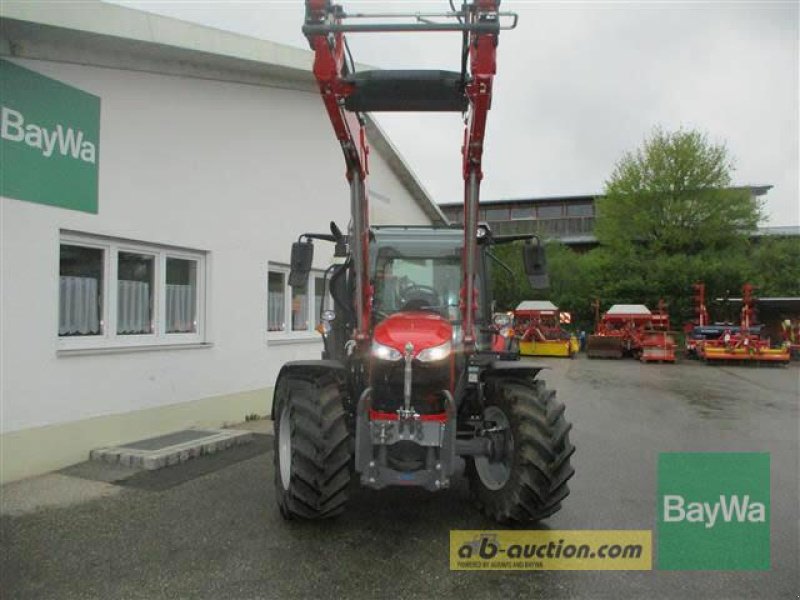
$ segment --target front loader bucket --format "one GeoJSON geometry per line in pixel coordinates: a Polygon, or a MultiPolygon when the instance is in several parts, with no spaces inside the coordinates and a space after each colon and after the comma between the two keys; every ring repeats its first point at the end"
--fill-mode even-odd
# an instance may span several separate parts
{"type": "Polygon", "coordinates": [[[621,337],[615,336],[589,335],[587,341],[586,349],[588,358],[622,358],[623,354],[623,341],[621,337]]]}

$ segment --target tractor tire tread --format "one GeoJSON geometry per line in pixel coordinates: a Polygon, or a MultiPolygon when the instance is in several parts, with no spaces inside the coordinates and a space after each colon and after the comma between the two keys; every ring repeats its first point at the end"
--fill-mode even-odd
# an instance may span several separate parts
{"type": "Polygon", "coordinates": [[[477,505],[486,516],[502,523],[538,521],[553,515],[561,508],[561,503],[569,494],[568,480],[575,474],[570,459],[576,448],[568,441],[572,425],[566,421],[564,405],[555,399],[555,391],[547,389],[544,381],[499,376],[487,382],[487,405],[499,406],[508,417],[514,436],[515,452],[509,480],[499,490],[490,490],[481,482],[473,461],[468,461],[467,472],[473,497],[477,505]]]}
{"type": "Polygon", "coordinates": [[[333,376],[325,374],[317,377],[289,376],[276,396],[277,405],[276,418],[280,419],[284,408],[288,405],[292,439],[291,448],[291,476],[288,489],[284,489],[280,472],[279,441],[280,429],[276,428],[274,448],[275,487],[281,514],[288,519],[296,518],[310,520],[334,517],[342,513],[347,502],[353,468],[352,437],[348,428],[346,413],[343,406],[344,386],[333,376]]]}

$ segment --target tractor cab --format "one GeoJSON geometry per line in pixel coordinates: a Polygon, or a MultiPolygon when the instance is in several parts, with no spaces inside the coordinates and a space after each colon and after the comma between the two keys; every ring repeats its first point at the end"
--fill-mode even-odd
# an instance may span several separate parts
{"type": "MultiPolygon", "coordinates": [[[[370,274],[373,291],[372,318],[377,336],[381,330],[404,324],[416,329],[413,315],[417,315],[419,320],[429,322],[442,321],[442,330],[448,330],[453,348],[457,350],[463,341],[462,315],[460,293],[463,277],[462,265],[463,243],[463,230],[451,228],[408,227],[374,227],[370,251],[370,274]]],[[[477,305],[476,328],[480,330],[488,326],[491,308],[482,302],[487,296],[483,288],[486,277],[484,260],[479,255],[476,288],[477,305]]],[[[405,339],[406,332],[398,333],[398,340],[405,339]]]]}

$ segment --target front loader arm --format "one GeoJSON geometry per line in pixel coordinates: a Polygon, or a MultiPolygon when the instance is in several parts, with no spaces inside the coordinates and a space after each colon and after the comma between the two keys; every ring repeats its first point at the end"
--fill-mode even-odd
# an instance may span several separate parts
{"type": "Polygon", "coordinates": [[[470,23],[487,27],[473,30],[469,33],[469,57],[471,77],[465,88],[470,106],[462,150],[463,163],[463,175],[465,183],[464,200],[464,246],[463,265],[464,277],[461,302],[465,350],[473,350],[475,342],[475,318],[477,303],[475,288],[479,193],[482,176],[482,158],[487,116],[491,103],[493,78],[496,72],[496,47],[498,42],[499,24],[497,13],[499,0],[477,0],[469,14],[470,23]]]}
{"type": "MultiPolygon", "coordinates": [[[[369,216],[366,180],[368,173],[367,159],[369,150],[363,117],[358,113],[350,112],[344,109],[345,100],[353,91],[353,86],[344,80],[348,70],[345,57],[346,43],[343,32],[306,32],[308,39],[315,56],[313,70],[327,112],[337,138],[341,146],[346,165],[346,176],[350,185],[351,207],[350,242],[355,274],[355,302],[356,322],[353,337],[360,342],[367,341],[370,320],[371,296],[368,275],[368,250],[369,216]]],[[[331,4],[329,0],[306,0],[306,17],[304,31],[313,26],[341,24],[341,9],[331,4]]]]}
{"type": "Polygon", "coordinates": [[[474,352],[475,338],[476,293],[475,289],[479,191],[482,176],[482,157],[487,115],[491,102],[493,80],[496,70],[495,54],[500,29],[514,29],[517,21],[516,13],[499,13],[500,0],[477,0],[462,3],[461,10],[443,13],[411,13],[349,14],[329,0],[306,0],[306,16],[303,30],[315,54],[313,71],[331,122],[344,154],[351,191],[351,249],[355,274],[356,341],[364,342],[368,339],[371,314],[371,291],[368,275],[368,246],[369,226],[366,188],[368,147],[362,113],[372,111],[456,111],[468,113],[462,150],[463,163],[465,220],[461,306],[464,328],[464,345],[467,352],[474,352]],[[440,31],[462,32],[462,70],[461,74],[439,71],[383,71],[354,74],[352,64],[348,65],[345,32],[371,32],[440,31]],[[372,23],[378,17],[391,22],[372,23]],[[512,20],[502,26],[500,17],[512,20]],[[412,18],[413,22],[397,21],[412,18]]]}

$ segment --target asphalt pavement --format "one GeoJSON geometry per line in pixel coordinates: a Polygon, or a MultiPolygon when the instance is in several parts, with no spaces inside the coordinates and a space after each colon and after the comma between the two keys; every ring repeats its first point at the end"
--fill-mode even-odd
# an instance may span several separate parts
{"type": "Polygon", "coordinates": [[[798,536],[798,406],[800,365],[781,368],[713,367],[689,361],[676,365],[643,365],[633,361],[591,361],[583,358],[540,360],[551,367],[543,376],[566,404],[577,451],[572,461],[577,471],[562,510],[540,526],[555,529],[656,529],[657,458],[660,452],[693,451],[769,452],[771,456],[771,571],[734,571],[450,572],[448,558],[449,530],[498,528],[474,509],[463,480],[447,491],[434,494],[412,489],[392,489],[381,492],[356,489],[345,515],[331,522],[285,523],[275,507],[270,437],[258,436],[255,444],[155,472],[105,474],[85,464],[57,475],[79,486],[102,485],[108,493],[0,517],[0,595],[4,598],[544,598],[794,598],[800,594],[798,536]]]}

